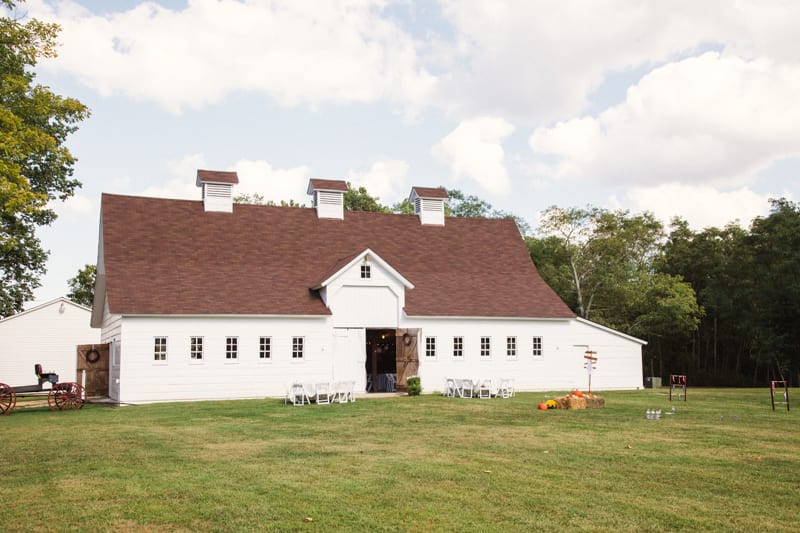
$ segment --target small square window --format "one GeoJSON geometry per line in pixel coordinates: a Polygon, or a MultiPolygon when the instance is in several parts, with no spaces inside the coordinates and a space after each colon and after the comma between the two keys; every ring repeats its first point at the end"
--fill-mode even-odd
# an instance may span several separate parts
{"type": "Polygon", "coordinates": [[[292,346],[292,359],[303,359],[304,355],[304,337],[293,337],[292,346]]]}
{"type": "Polygon", "coordinates": [[[535,357],[542,357],[543,354],[542,349],[542,337],[532,337],[532,355],[535,357]]]}
{"type": "Polygon", "coordinates": [[[436,337],[425,337],[425,353],[426,357],[436,357],[436,337]]]}
{"type": "Polygon", "coordinates": [[[480,357],[491,357],[491,337],[480,337],[480,357]]]}
{"type": "Polygon", "coordinates": [[[453,338],[453,357],[463,357],[463,337],[458,336],[453,338]]]}
{"type": "Polygon", "coordinates": [[[190,337],[190,358],[193,360],[203,360],[203,337],[190,337]]]}
{"type": "Polygon", "coordinates": [[[363,279],[370,279],[371,277],[371,269],[370,265],[361,265],[361,269],[360,271],[362,280],[363,279]]]}
{"type": "Polygon", "coordinates": [[[259,358],[263,360],[270,359],[271,357],[271,337],[259,337],[259,358]]]}
{"type": "Polygon", "coordinates": [[[154,361],[167,361],[167,337],[154,337],[154,361]]]}
{"type": "Polygon", "coordinates": [[[511,358],[515,358],[517,356],[516,337],[507,337],[507,357],[511,358]]]}
{"type": "Polygon", "coordinates": [[[238,337],[226,337],[226,360],[234,360],[238,359],[238,337]]]}

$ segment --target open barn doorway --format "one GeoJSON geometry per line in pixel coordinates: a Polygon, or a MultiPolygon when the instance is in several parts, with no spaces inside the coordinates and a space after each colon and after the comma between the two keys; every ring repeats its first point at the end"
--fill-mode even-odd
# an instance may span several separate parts
{"type": "Polygon", "coordinates": [[[396,342],[394,329],[366,329],[366,360],[365,367],[367,379],[367,392],[394,392],[396,388],[396,342]]]}

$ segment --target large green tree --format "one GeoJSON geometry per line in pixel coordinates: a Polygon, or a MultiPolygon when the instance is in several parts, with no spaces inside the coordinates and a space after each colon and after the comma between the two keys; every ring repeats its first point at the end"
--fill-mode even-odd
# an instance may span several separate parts
{"type": "Polygon", "coordinates": [[[754,356],[758,361],[766,365],[773,379],[787,379],[800,381],[800,204],[784,199],[771,201],[772,208],[769,216],[755,219],[752,225],[749,240],[753,257],[752,263],[757,270],[757,275],[753,277],[752,306],[757,317],[754,356]]]}
{"type": "Polygon", "coordinates": [[[57,216],[48,203],[53,200],[63,200],[71,196],[81,184],[72,177],[75,159],[65,145],[67,137],[77,129],[77,124],[89,115],[88,109],[76,99],[59,96],[46,87],[35,83],[34,67],[40,59],[55,57],[58,26],[33,19],[25,20],[18,14],[15,1],[0,0],[3,15],[0,19],[0,317],[21,311],[25,301],[33,298],[33,290],[40,285],[40,277],[46,270],[47,253],[36,236],[37,227],[51,224],[57,216]]]}
{"type": "Polygon", "coordinates": [[[700,313],[692,287],[679,277],[654,272],[654,263],[659,256],[664,235],[662,225],[649,213],[633,215],[626,211],[611,211],[595,207],[579,208],[562,208],[553,206],[543,213],[539,229],[541,236],[526,239],[531,256],[544,279],[580,317],[593,320],[633,335],[649,340],[668,335],[684,335],[696,328],[700,313]]]}

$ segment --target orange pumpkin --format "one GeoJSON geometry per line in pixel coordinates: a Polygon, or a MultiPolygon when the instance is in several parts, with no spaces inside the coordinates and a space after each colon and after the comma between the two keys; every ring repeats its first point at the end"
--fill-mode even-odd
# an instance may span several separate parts
{"type": "Polygon", "coordinates": [[[583,393],[579,390],[575,389],[572,393],[573,396],[578,397],[578,398],[583,397],[583,393]]]}
{"type": "Polygon", "coordinates": [[[544,402],[538,404],[538,409],[541,410],[547,410],[548,408],[547,404],[544,402]]]}

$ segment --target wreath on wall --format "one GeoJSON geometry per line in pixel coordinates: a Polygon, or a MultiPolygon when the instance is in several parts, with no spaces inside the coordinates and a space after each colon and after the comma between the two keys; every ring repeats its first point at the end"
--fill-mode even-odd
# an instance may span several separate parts
{"type": "Polygon", "coordinates": [[[87,362],[92,364],[97,362],[100,358],[100,354],[97,350],[93,348],[86,353],[85,357],[87,362]]]}

